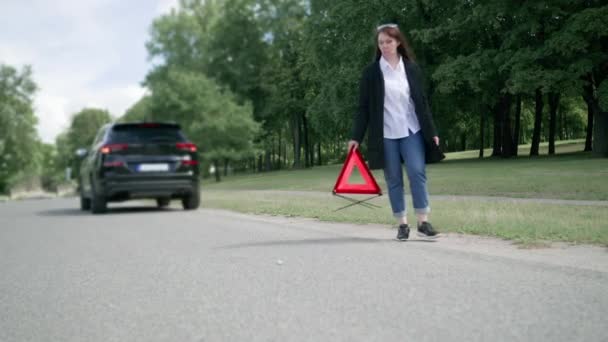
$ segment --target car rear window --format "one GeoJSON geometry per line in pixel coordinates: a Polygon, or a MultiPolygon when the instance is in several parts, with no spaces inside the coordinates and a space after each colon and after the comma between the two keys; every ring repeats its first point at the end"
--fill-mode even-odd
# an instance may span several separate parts
{"type": "Polygon", "coordinates": [[[170,125],[151,125],[120,125],[113,127],[109,137],[111,142],[134,143],[170,142],[181,142],[187,140],[180,130],[178,126],[170,125]]]}

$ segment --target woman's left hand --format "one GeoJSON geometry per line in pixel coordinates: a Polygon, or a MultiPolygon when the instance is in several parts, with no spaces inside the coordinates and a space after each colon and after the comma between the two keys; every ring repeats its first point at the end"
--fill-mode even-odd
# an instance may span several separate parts
{"type": "Polygon", "coordinates": [[[434,135],[433,140],[438,147],[439,145],[439,137],[437,136],[435,136],[434,135]]]}

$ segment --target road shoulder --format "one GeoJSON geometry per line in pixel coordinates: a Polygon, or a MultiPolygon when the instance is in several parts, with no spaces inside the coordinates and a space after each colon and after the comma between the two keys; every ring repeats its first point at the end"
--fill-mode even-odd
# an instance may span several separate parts
{"type": "MultiPolygon", "coordinates": [[[[589,245],[577,245],[558,242],[551,242],[537,248],[523,248],[511,241],[481,236],[451,233],[443,234],[436,242],[424,244],[428,248],[436,248],[455,251],[541,263],[559,267],[569,267],[599,272],[608,273],[608,248],[589,245]]],[[[395,229],[385,225],[375,224],[359,224],[326,222],[308,218],[245,214],[221,209],[200,209],[202,215],[220,216],[237,220],[248,220],[266,223],[292,229],[304,229],[317,231],[336,236],[355,238],[394,241],[395,229]]],[[[421,241],[413,233],[410,242],[421,241]]],[[[408,248],[405,242],[403,248],[408,248]]]]}

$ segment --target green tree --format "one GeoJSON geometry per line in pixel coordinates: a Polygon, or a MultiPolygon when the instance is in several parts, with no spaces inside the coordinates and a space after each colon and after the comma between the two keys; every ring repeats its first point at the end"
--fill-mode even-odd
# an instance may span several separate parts
{"type": "Polygon", "coordinates": [[[151,120],[166,120],[180,123],[189,138],[198,145],[201,158],[215,167],[216,181],[220,180],[220,167],[222,162],[246,159],[254,154],[253,138],[258,132],[258,125],[253,119],[251,105],[247,103],[242,105],[237,103],[236,98],[230,91],[221,88],[218,84],[201,73],[197,73],[172,67],[167,69],[166,78],[162,79],[156,79],[148,84],[151,90],[150,106],[151,120]]]}
{"type": "Polygon", "coordinates": [[[162,15],[154,20],[150,29],[150,39],[145,43],[150,58],[160,62],[152,73],[148,74],[147,81],[154,75],[161,73],[167,67],[172,65],[187,69],[206,71],[214,57],[209,51],[210,40],[213,36],[212,29],[219,19],[219,12],[223,1],[213,0],[180,0],[179,10],[173,10],[168,14],[162,15]]]}
{"type": "Polygon", "coordinates": [[[287,140],[291,139],[293,150],[293,167],[301,168],[302,154],[304,149],[304,167],[312,166],[312,131],[306,111],[307,107],[305,96],[308,85],[301,66],[304,33],[303,29],[306,17],[305,4],[298,0],[284,0],[282,1],[267,1],[261,11],[261,26],[266,33],[268,46],[267,53],[268,61],[265,66],[261,77],[263,84],[263,92],[266,96],[260,117],[263,121],[264,142],[271,147],[266,147],[265,169],[270,170],[274,164],[281,168],[281,149],[285,150],[287,140]],[[278,140],[278,152],[274,152],[275,140],[278,140]],[[278,154],[278,162],[273,162],[271,157],[278,154]]]}
{"type": "Polygon", "coordinates": [[[36,161],[38,136],[35,128],[36,120],[33,110],[33,96],[38,88],[32,78],[32,72],[29,66],[24,67],[19,71],[10,65],[0,64],[0,193],[6,193],[19,179],[36,171],[36,161]]]}
{"type": "Polygon", "coordinates": [[[41,160],[39,169],[41,184],[43,189],[54,192],[57,191],[58,185],[64,180],[64,171],[58,165],[58,155],[57,146],[54,144],[39,143],[39,147],[41,160]]]}
{"type": "Polygon", "coordinates": [[[608,15],[608,5],[605,1],[597,0],[587,0],[571,3],[569,9],[571,14],[566,20],[562,34],[551,39],[548,44],[552,52],[559,54],[570,72],[577,74],[582,83],[579,82],[583,98],[587,105],[588,116],[587,135],[585,150],[592,150],[599,155],[608,156],[608,109],[600,105],[599,91],[608,77],[608,27],[604,24],[608,15]]]}
{"type": "Polygon", "coordinates": [[[58,149],[57,158],[57,164],[59,168],[64,170],[69,166],[72,170],[72,179],[78,179],[81,160],[75,154],[76,150],[80,148],[89,148],[91,145],[97,133],[102,126],[112,121],[112,117],[107,110],[95,108],[85,108],[73,114],[69,128],[65,133],[56,138],[56,144],[58,149]]]}
{"type": "MultiPolygon", "coordinates": [[[[492,117],[493,156],[509,157],[514,154],[511,118],[511,106],[514,94],[509,92],[506,86],[510,73],[502,67],[511,54],[509,47],[503,44],[503,37],[514,26],[510,3],[503,1],[489,1],[485,2],[469,1],[458,1],[449,5],[445,2],[428,10],[442,19],[430,21],[430,25],[413,31],[414,37],[428,46],[438,64],[434,67],[433,80],[439,93],[452,97],[452,99],[444,99],[445,108],[459,108],[463,111],[478,111],[479,140],[484,138],[487,118],[492,117]],[[457,101],[463,94],[470,99],[457,101]]],[[[466,117],[450,119],[452,128],[455,122],[466,120],[466,117]]],[[[483,157],[484,142],[478,144],[480,151],[479,157],[483,157]]],[[[449,113],[450,109],[443,112],[449,113]]]]}
{"type": "Polygon", "coordinates": [[[104,109],[94,108],[84,108],[73,115],[67,137],[69,142],[74,149],[81,148],[86,148],[90,146],[99,130],[102,126],[112,121],[112,117],[108,111],[104,109]]]}
{"type": "MultiPolygon", "coordinates": [[[[207,120],[204,125],[215,124],[225,119],[219,113],[217,118],[213,117],[189,116],[200,113],[186,108],[192,106],[196,100],[191,97],[187,98],[165,87],[170,84],[179,85],[190,82],[200,88],[213,89],[217,92],[226,95],[217,101],[239,105],[244,108],[252,105],[253,113],[259,113],[264,98],[260,78],[264,66],[265,54],[265,45],[261,31],[255,18],[256,5],[254,1],[237,0],[231,1],[193,1],[181,1],[180,9],[155,20],[153,24],[151,38],[147,45],[150,57],[162,60],[147,76],[145,83],[152,91],[151,117],[169,117],[181,123],[185,122],[197,124],[194,120],[207,120]],[[184,77],[189,71],[196,80],[184,77]],[[179,103],[178,108],[168,108],[179,103]]],[[[238,159],[243,155],[251,155],[254,149],[248,145],[243,151],[221,152],[223,160],[217,159],[217,163],[238,159]],[[238,157],[228,159],[228,154],[238,157]]],[[[224,116],[234,115],[226,109],[224,116]]],[[[247,134],[243,137],[256,138],[247,134]]],[[[224,145],[241,146],[228,143],[224,145]]],[[[257,127],[253,132],[258,132],[257,127]]]]}
{"type": "Polygon", "coordinates": [[[120,117],[118,121],[123,122],[143,122],[147,121],[150,116],[152,115],[150,106],[151,98],[148,94],[139,100],[133,105],[129,108],[126,111],[122,117],[120,117]]]}

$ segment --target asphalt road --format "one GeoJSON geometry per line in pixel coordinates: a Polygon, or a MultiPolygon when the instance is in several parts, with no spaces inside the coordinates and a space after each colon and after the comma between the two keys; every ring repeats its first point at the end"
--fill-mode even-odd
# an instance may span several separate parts
{"type": "Polygon", "coordinates": [[[306,219],[251,216],[207,209],[187,212],[176,208],[161,210],[131,202],[112,207],[107,215],[94,216],[77,210],[77,198],[0,203],[0,341],[332,341],[608,341],[608,251],[599,247],[558,247],[550,249],[520,250],[503,241],[447,234],[438,242],[392,240],[396,231],[383,226],[324,223],[306,219]]]}

